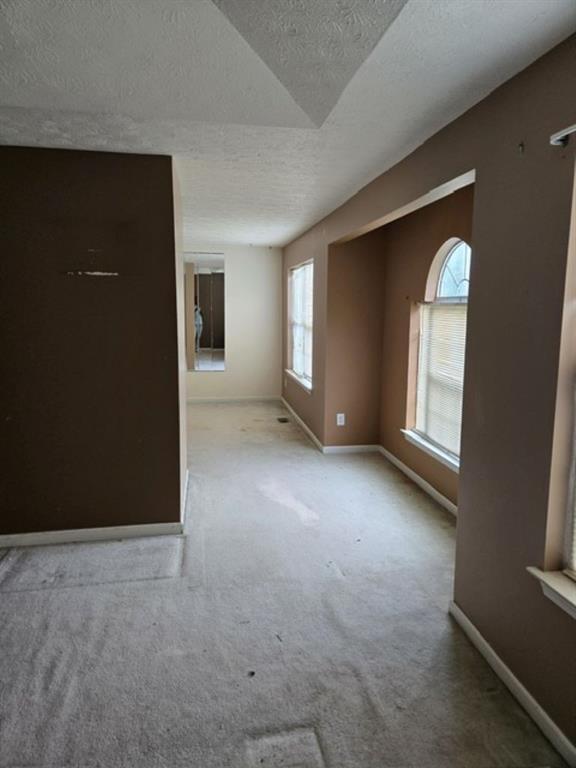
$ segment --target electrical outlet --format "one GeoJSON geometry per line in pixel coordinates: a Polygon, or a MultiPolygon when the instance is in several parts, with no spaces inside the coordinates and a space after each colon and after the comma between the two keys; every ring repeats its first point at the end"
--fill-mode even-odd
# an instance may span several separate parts
{"type": "Polygon", "coordinates": [[[336,416],[336,422],[337,426],[345,426],[346,422],[346,417],[345,413],[337,413],[336,416]]]}

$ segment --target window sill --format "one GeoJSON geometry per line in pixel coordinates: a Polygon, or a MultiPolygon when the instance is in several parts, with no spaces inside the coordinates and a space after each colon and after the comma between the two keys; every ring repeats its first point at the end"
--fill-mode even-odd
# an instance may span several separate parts
{"type": "Polygon", "coordinates": [[[448,452],[443,450],[439,447],[414,430],[409,430],[403,429],[402,432],[406,440],[431,456],[454,472],[459,474],[460,461],[448,452]]]}
{"type": "Polygon", "coordinates": [[[288,375],[305,390],[309,395],[312,391],[312,383],[305,379],[297,375],[293,370],[289,369],[285,369],[285,373],[288,375]]]}
{"type": "Polygon", "coordinates": [[[576,582],[566,575],[561,571],[544,571],[535,567],[527,567],[528,572],[540,582],[544,595],[574,618],[576,619],[576,582]]]}

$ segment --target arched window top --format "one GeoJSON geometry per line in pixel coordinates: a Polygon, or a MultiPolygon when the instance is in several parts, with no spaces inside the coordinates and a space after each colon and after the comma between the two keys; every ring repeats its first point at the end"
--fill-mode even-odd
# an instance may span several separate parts
{"type": "Polygon", "coordinates": [[[439,301],[446,301],[465,302],[468,298],[469,289],[471,254],[471,247],[465,242],[459,239],[450,248],[444,257],[437,283],[435,299],[439,301]]]}

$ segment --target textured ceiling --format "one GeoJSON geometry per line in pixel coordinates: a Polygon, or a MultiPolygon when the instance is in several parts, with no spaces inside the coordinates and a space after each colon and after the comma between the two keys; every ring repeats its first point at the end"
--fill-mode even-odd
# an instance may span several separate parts
{"type": "Polygon", "coordinates": [[[0,105],[128,116],[137,119],[183,119],[215,123],[305,127],[314,125],[255,52],[210,0],[0,0],[0,105]]]}
{"type": "MultiPolygon", "coordinates": [[[[285,244],[548,49],[576,30],[575,0],[408,0],[383,35],[384,19],[372,35],[380,38],[371,52],[347,53],[326,101],[322,92],[317,94],[322,111],[311,110],[305,77],[294,65],[294,49],[286,54],[281,44],[276,62],[264,63],[274,47],[263,45],[261,30],[274,28],[274,0],[236,0],[235,7],[261,9],[257,40],[239,33],[230,19],[209,0],[0,0],[0,143],[176,154],[183,189],[186,249],[195,243],[285,244]],[[331,110],[321,127],[316,127],[326,110],[331,110]],[[354,63],[365,58],[353,75],[354,63]]],[[[336,7],[344,20],[347,7],[366,20],[384,0],[287,0],[281,3],[316,18],[319,6],[333,20],[336,7]]],[[[355,47],[344,24],[328,25],[334,41],[326,49],[355,47]]],[[[307,30],[311,42],[329,33],[307,30]]],[[[317,77],[326,79],[319,57],[317,77]]],[[[294,10],[295,30],[303,15],[294,10]]]]}
{"type": "Polygon", "coordinates": [[[261,0],[213,0],[288,90],[296,101],[317,126],[321,125],[334,107],[347,84],[378,42],[405,4],[407,0],[338,0],[334,2],[311,2],[307,0],[267,0],[264,5],[261,0]]]}

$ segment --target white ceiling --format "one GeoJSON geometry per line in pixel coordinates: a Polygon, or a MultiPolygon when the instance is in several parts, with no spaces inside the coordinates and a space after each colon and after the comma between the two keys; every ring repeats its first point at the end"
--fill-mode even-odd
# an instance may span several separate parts
{"type": "Polygon", "coordinates": [[[346,0],[342,2],[319,2],[312,0],[252,0],[213,0],[290,93],[316,126],[320,127],[337,102],[345,87],[405,5],[407,0],[382,0],[378,2],[362,0],[346,0]]]}
{"type": "Polygon", "coordinates": [[[185,262],[193,263],[197,267],[205,269],[223,270],[225,265],[225,256],[223,252],[209,251],[189,251],[184,254],[185,262]]]}
{"type": "Polygon", "coordinates": [[[240,0],[0,0],[0,144],[176,154],[183,188],[186,249],[196,242],[284,245],[522,68],[576,30],[576,0],[240,0]]]}

